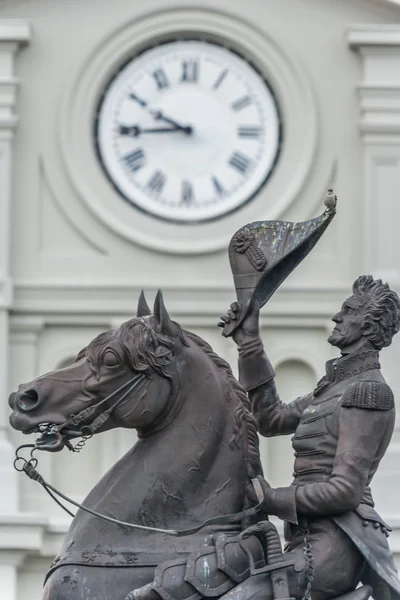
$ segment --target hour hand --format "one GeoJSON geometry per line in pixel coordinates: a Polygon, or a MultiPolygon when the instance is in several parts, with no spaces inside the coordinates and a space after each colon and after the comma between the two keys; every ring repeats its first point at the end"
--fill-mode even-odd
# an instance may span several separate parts
{"type": "Polygon", "coordinates": [[[159,120],[163,121],[172,125],[176,128],[183,131],[188,134],[191,134],[193,130],[192,126],[188,125],[183,125],[172,119],[166,116],[159,110],[150,110],[150,115],[151,113],[155,120],[159,120]]]}

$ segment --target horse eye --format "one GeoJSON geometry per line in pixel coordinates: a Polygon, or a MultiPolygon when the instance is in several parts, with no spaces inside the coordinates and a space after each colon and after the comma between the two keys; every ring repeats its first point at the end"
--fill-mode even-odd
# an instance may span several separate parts
{"type": "Polygon", "coordinates": [[[110,351],[106,351],[103,357],[103,361],[104,365],[110,367],[117,366],[119,363],[119,359],[117,355],[114,352],[110,351]]]}

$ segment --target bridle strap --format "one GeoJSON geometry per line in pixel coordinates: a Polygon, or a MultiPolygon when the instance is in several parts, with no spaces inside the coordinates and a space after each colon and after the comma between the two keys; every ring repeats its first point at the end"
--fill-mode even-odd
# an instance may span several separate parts
{"type": "Polygon", "coordinates": [[[83,424],[87,419],[96,415],[96,416],[92,424],[85,426],[92,433],[108,420],[112,413],[121,401],[125,399],[141,382],[145,378],[145,374],[137,374],[107,396],[94,405],[84,409],[76,415],[72,415],[67,421],[57,427],[58,432],[64,429],[71,423],[76,426],[83,424]],[[107,402],[121,391],[128,387],[130,386],[114,404],[104,413],[97,416],[98,408],[107,402]],[[104,414],[108,418],[102,418],[104,414]],[[98,423],[99,423],[97,427],[94,425],[98,423]],[[100,419],[102,422],[99,424],[100,419]]]}

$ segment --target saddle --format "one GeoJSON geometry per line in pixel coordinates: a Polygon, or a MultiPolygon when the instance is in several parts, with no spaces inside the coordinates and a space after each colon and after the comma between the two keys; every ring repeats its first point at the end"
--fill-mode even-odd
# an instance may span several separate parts
{"type": "MultiPolygon", "coordinates": [[[[190,600],[201,600],[205,598],[218,598],[222,600],[261,600],[268,598],[265,576],[268,573],[274,600],[290,600],[287,576],[287,567],[294,565],[293,559],[289,559],[282,550],[279,533],[274,525],[268,521],[262,521],[248,528],[236,536],[219,533],[213,535],[213,544],[202,548],[186,557],[164,562],[156,567],[154,581],[128,594],[124,600],[190,600]]],[[[367,600],[372,590],[368,585],[333,600],[367,600]]]]}

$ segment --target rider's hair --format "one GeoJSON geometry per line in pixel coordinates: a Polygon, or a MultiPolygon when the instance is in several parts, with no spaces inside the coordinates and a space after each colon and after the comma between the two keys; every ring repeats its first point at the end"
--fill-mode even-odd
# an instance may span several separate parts
{"type": "Polygon", "coordinates": [[[353,294],[365,297],[366,303],[364,311],[364,327],[368,328],[372,331],[367,336],[372,345],[378,350],[391,344],[393,336],[400,330],[400,300],[396,292],[390,289],[387,283],[384,284],[381,280],[374,280],[371,275],[362,275],[353,283],[353,294]]]}

